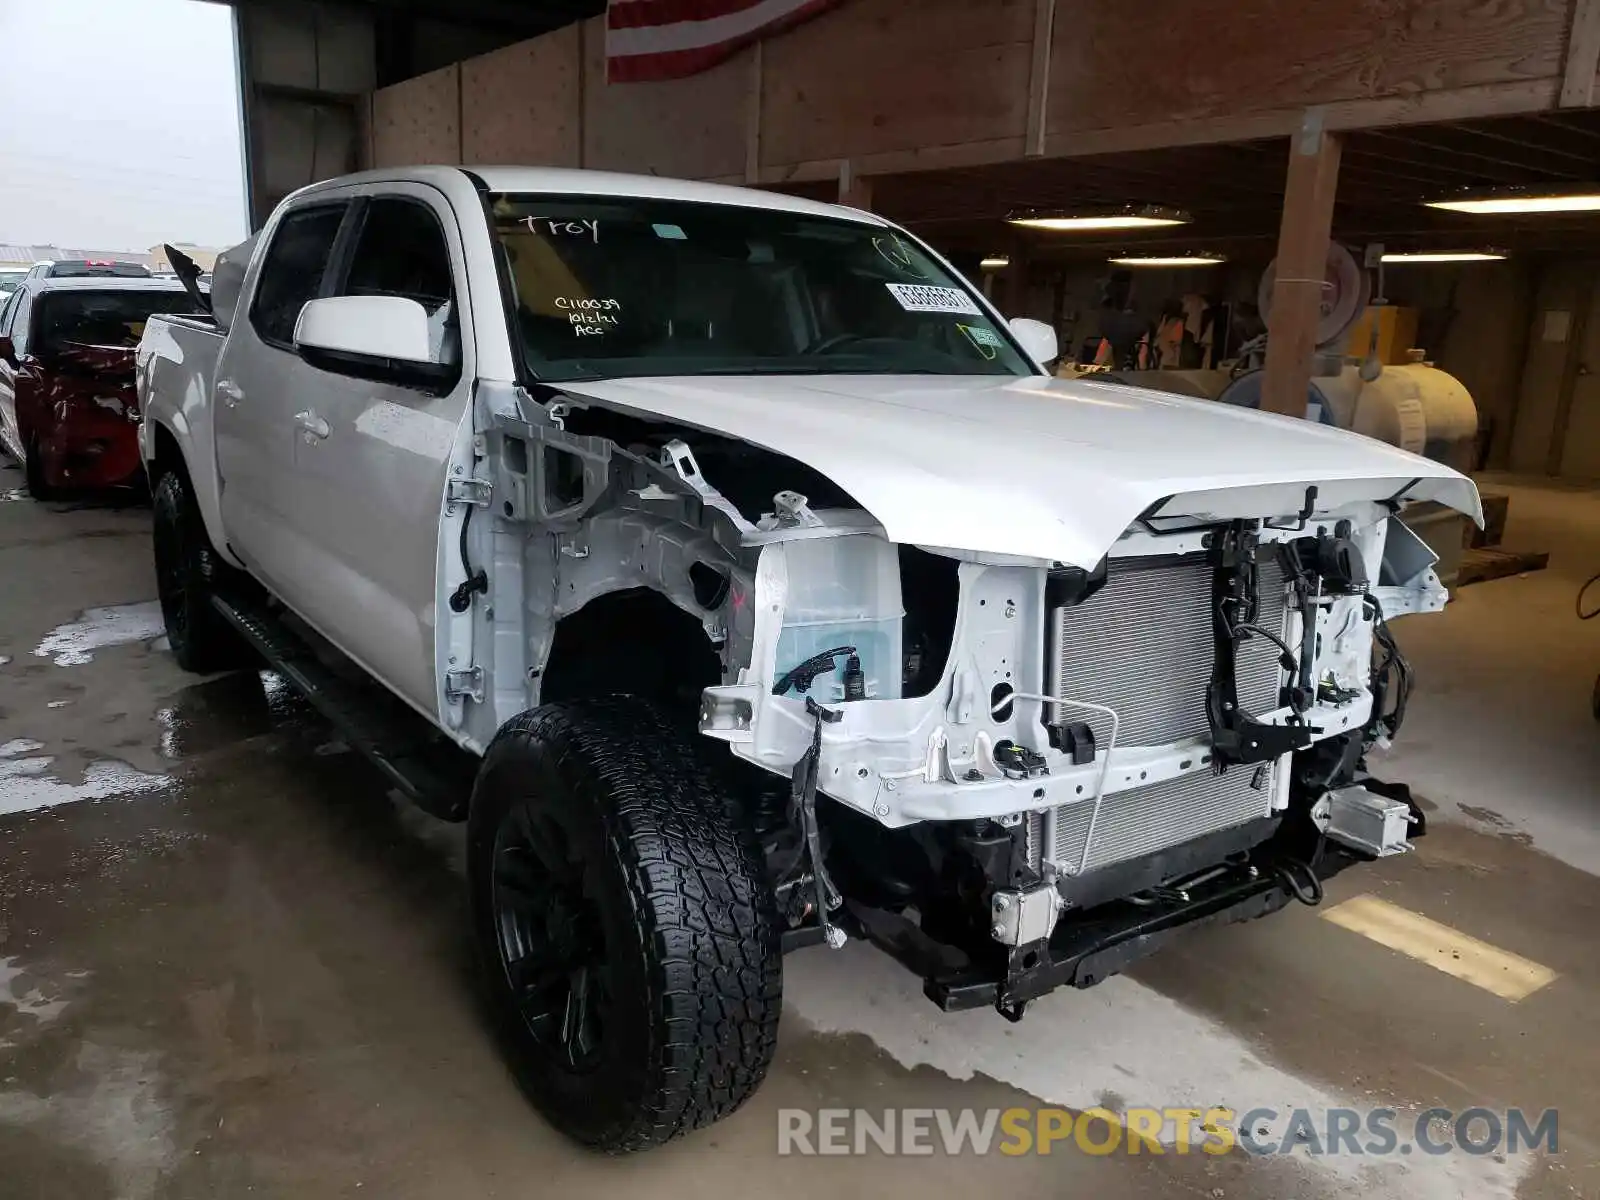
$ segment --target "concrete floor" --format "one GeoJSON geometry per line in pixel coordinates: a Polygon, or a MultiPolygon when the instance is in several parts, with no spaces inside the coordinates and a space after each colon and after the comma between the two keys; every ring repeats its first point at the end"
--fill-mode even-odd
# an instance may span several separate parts
{"type": "Polygon", "coordinates": [[[757,1099],[721,1125],[648,1155],[613,1161],[574,1150],[527,1108],[496,1058],[477,1008],[463,929],[459,832],[391,802],[377,778],[268,674],[197,681],[179,671],[159,642],[145,509],[32,503],[9,466],[0,472],[0,1197],[513,1197],[582,1190],[592,1195],[920,1196],[1003,1189],[1009,1197],[1600,1197],[1600,956],[1594,952],[1600,920],[1600,731],[1587,714],[1600,633],[1571,616],[1575,584],[1600,567],[1600,491],[1517,490],[1509,542],[1553,550],[1549,572],[1467,588],[1442,617],[1399,623],[1421,679],[1402,746],[1375,769],[1410,782],[1433,807],[1433,829],[1416,854],[1339,877],[1329,905],[1365,891],[1552,969],[1557,979],[1515,1004],[1296,907],[1265,922],[1202,932],[1095,990],[1047,997],[1016,1027],[987,1012],[940,1015],[906,974],[866,947],[805,950],[785,963],[787,1011],[777,1065],[757,1099]],[[1333,1107],[1559,1108],[1560,1155],[1407,1157],[1089,1156],[1063,1145],[1050,1156],[776,1158],[779,1108],[1028,1107],[1333,1107]]]}

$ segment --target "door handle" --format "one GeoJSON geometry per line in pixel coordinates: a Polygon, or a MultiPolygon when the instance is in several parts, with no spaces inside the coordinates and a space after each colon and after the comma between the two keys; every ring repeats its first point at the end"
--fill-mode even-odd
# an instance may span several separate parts
{"type": "Polygon", "coordinates": [[[229,408],[233,407],[240,403],[244,397],[243,391],[237,384],[230,380],[225,379],[217,381],[216,390],[218,395],[229,408]]]}
{"type": "Polygon", "coordinates": [[[325,439],[330,436],[331,429],[327,422],[311,411],[307,410],[296,413],[294,417],[296,426],[306,434],[309,439],[325,439]]]}

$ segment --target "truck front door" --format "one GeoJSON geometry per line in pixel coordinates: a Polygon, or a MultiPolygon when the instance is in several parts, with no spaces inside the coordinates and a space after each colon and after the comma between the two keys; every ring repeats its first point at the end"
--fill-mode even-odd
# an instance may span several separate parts
{"type": "Polygon", "coordinates": [[[418,302],[428,314],[435,359],[453,369],[449,382],[392,382],[301,365],[293,418],[297,424],[290,520],[305,555],[293,606],[405,700],[431,716],[438,716],[435,634],[441,515],[449,466],[468,411],[475,365],[470,324],[460,318],[460,298],[467,295],[460,230],[444,196],[427,185],[392,183],[364,187],[336,256],[336,275],[323,290],[329,295],[398,296],[418,302]]]}

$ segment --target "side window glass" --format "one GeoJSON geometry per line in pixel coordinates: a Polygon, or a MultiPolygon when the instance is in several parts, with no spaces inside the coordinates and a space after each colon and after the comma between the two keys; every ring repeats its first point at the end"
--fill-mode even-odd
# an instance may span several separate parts
{"type": "Polygon", "coordinates": [[[15,354],[19,359],[28,353],[28,344],[32,310],[35,303],[35,296],[30,292],[21,290],[18,294],[17,304],[12,316],[13,320],[11,332],[15,354]]]}
{"type": "Polygon", "coordinates": [[[21,293],[20,288],[10,294],[5,300],[3,305],[0,309],[0,335],[9,333],[13,315],[17,307],[21,293]]]}
{"type": "Polygon", "coordinates": [[[417,301],[428,314],[432,346],[437,362],[459,363],[459,344],[448,246],[437,216],[423,203],[391,197],[378,197],[370,202],[351,259],[343,294],[359,296],[398,296],[417,301]]]}
{"type": "Polygon", "coordinates": [[[318,295],[345,208],[345,204],[297,210],[286,215],[278,226],[262,266],[251,310],[251,322],[264,341],[290,347],[296,322],[305,303],[318,295]]]}

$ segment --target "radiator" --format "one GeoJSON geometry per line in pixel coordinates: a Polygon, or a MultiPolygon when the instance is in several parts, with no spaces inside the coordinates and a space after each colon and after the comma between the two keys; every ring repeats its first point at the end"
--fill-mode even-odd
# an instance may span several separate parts
{"type": "MultiPolygon", "coordinates": [[[[1229,828],[1270,813],[1275,770],[1270,763],[1258,773],[1257,766],[1233,767],[1220,777],[1203,772],[1107,795],[1103,802],[1084,872],[1147,855],[1218,830],[1229,828]]],[[[1093,803],[1075,803],[1057,811],[1052,861],[1062,868],[1074,869],[1081,859],[1093,803]]]]}
{"type": "MultiPolygon", "coordinates": [[[[1203,554],[1175,558],[1112,561],[1107,586],[1084,603],[1056,610],[1049,617],[1048,692],[1108,706],[1119,713],[1118,747],[1162,745],[1209,735],[1205,697],[1213,666],[1212,571],[1203,554]]],[[[1203,772],[1105,795],[1085,871],[1138,857],[1270,814],[1276,766],[1268,763],[1266,771],[1236,766],[1220,776],[1203,772]]],[[[1276,709],[1282,677],[1278,647],[1258,635],[1239,644],[1236,661],[1237,696],[1244,711],[1257,714],[1276,709]]],[[[1035,840],[1043,857],[1068,870],[1078,866],[1093,803],[1078,802],[1057,810],[1054,822],[1041,822],[1035,840]]],[[[1284,626],[1285,592],[1281,568],[1273,560],[1260,565],[1258,624],[1277,633],[1284,626]]],[[[1100,749],[1111,744],[1111,722],[1108,716],[1053,706],[1052,721],[1089,721],[1100,749]]]]}

